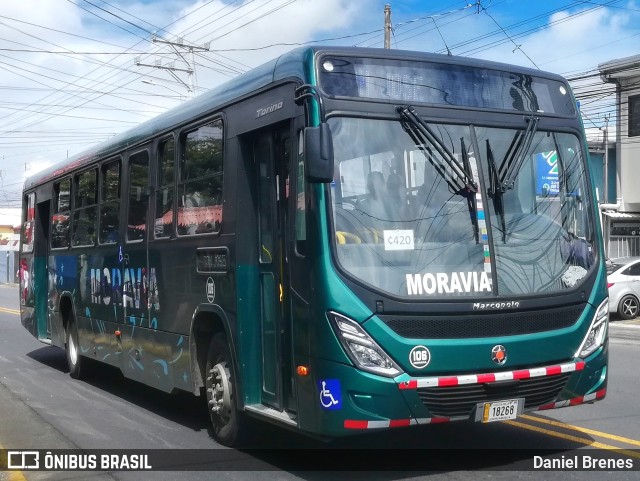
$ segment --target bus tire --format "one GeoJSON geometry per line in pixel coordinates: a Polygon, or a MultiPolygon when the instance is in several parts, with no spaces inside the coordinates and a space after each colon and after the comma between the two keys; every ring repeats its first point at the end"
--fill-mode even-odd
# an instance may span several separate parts
{"type": "Polygon", "coordinates": [[[84,371],[84,362],[83,357],[80,355],[79,346],[77,324],[73,318],[69,320],[66,331],[66,341],[65,348],[68,365],[71,377],[75,379],[81,379],[84,371]]]}
{"type": "Polygon", "coordinates": [[[230,447],[238,447],[247,440],[247,418],[237,409],[236,398],[235,372],[227,340],[224,334],[218,333],[211,340],[208,351],[206,367],[206,381],[205,385],[207,401],[207,406],[212,425],[214,439],[221,444],[230,447]]]}
{"type": "Polygon", "coordinates": [[[638,315],[640,306],[639,300],[634,296],[630,294],[624,296],[619,302],[618,307],[618,314],[621,318],[626,320],[635,318],[638,315]]]}

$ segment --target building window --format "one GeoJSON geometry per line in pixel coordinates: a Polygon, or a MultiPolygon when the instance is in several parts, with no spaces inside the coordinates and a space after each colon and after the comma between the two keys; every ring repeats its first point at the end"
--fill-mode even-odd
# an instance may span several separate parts
{"type": "Polygon", "coordinates": [[[629,97],[628,102],[628,137],[640,136],[640,95],[639,95],[629,97]]]}
{"type": "Polygon", "coordinates": [[[223,175],[223,146],[222,123],[219,119],[200,127],[196,130],[190,132],[182,138],[181,147],[178,207],[178,234],[183,235],[220,232],[222,220],[223,201],[222,197],[223,175]]]}

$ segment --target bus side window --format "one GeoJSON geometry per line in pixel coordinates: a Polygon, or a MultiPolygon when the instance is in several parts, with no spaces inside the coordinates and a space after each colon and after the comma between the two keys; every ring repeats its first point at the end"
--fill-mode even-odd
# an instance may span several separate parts
{"type": "Polygon", "coordinates": [[[74,183],[74,193],[72,246],[81,246],[94,245],[96,237],[97,205],[97,169],[91,169],[75,176],[74,183]]]}
{"type": "Polygon", "coordinates": [[[33,236],[35,220],[35,193],[26,194],[23,204],[23,208],[22,243],[22,252],[32,252],[34,240],[33,236]]]}
{"type": "Polygon", "coordinates": [[[71,189],[71,179],[68,178],[54,184],[54,207],[51,222],[51,248],[69,248],[70,213],[71,189]]]}
{"type": "Polygon", "coordinates": [[[129,202],[128,206],[127,241],[136,241],[145,239],[148,198],[148,171],[149,157],[147,150],[129,156],[129,202]]]}
{"type": "Polygon", "coordinates": [[[156,238],[163,238],[170,237],[172,233],[173,222],[174,174],[174,167],[175,143],[173,138],[160,142],[158,152],[158,171],[157,188],[155,196],[155,213],[154,232],[156,238]]]}
{"type": "Polygon", "coordinates": [[[223,182],[223,136],[222,121],[216,120],[184,135],[181,144],[181,159],[178,198],[178,234],[185,235],[219,232],[222,224],[223,204],[222,190],[223,182]]]}
{"type": "Polygon", "coordinates": [[[100,225],[99,242],[102,244],[114,243],[118,241],[120,196],[120,160],[103,164],[101,180],[102,186],[102,196],[100,206],[100,225]]]}

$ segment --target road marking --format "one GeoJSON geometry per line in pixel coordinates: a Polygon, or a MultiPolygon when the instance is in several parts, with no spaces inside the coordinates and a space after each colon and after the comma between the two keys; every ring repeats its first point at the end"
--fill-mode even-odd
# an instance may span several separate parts
{"type": "Polygon", "coordinates": [[[502,421],[505,423],[512,426],[533,431],[567,440],[586,445],[593,448],[597,448],[605,450],[612,450],[624,455],[640,459],[640,452],[624,449],[611,445],[593,441],[589,439],[562,433],[555,431],[515,421],[502,421]]]}
{"type": "Polygon", "coordinates": [[[18,310],[2,307],[0,307],[0,312],[2,312],[14,314],[20,314],[20,311],[18,310]]]}
{"type": "Polygon", "coordinates": [[[21,471],[10,471],[8,474],[8,481],[27,481],[26,477],[24,475],[21,471]]]}
{"type": "Polygon", "coordinates": [[[576,426],[553,420],[544,419],[539,417],[528,415],[520,415],[523,418],[550,425],[594,435],[629,444],[640,446],[640,441],[616,435],[576,426]]]}

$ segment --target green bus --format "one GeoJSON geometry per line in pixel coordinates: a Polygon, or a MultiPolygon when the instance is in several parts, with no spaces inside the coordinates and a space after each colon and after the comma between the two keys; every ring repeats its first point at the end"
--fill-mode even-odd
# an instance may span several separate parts
{"type": "Polygon", "coordinates": [[[256,418],[318,437],[332,438],[370,430],[462,420],[485,423],[515,418],[524,412],[588,403],[604,398],[607,384],[608,314],[604,256],[581,116],[567,81],[556,74],[474,59],[407,51],[334,47],[305,47],[291,51],[118,136],[25,180],[20,275],[21,323],[41,341],[66,350],[71,377],[81,378],[89,358],[117,367],[126,377],[168,392],[180,390],[206,397],[215,439],[226,446],[242,443],[256,418]]]}

